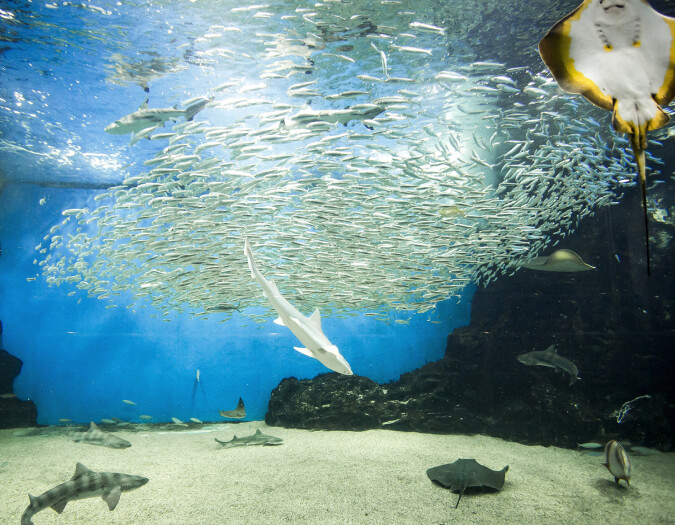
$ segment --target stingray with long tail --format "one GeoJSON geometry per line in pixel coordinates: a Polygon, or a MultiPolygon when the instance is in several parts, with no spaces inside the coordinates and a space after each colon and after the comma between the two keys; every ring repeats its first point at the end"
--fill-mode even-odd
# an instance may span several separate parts
{"type": "Polygon", "coordinates": [[[575,10],[555,24],[539,44],[539,53],[562,89],[568,92],[581,94],[595,105],[613,112],[613,126],[616,131],[628,133],[636,161],[641,189],[645,224],[647,270],[650,274],[649,238],[646,193],[645,151],[647,146],[647,132],[663,127],[670,119],[663,109],[675,98],[675,18],[666,17],[654,10],[646,0],[585,0],[575,10]]]}

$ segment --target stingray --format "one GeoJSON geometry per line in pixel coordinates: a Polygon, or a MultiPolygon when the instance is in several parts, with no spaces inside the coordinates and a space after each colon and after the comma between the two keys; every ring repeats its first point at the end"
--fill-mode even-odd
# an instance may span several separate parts
{"type": "Polygon", "coordinates": [[[612,124],[616,131],[629,134],[631,146],[636,159],[638,175],[641,188],[645,227],[647,272],[650,272],[648,223],[646,193],[645,152],[647,145],[647,132],[664,126],[670,119],[662,108],[668,105],[675,96],[675,19],[663,16],[652,8],[646,0],[585,0],[575,10],[555,24],[538,45],[543,60],[562,89],[568,92],[580,94],[599,107],[613,112],[612,124]]]}
{"type": "Polygon", "coordinates": [[[521,265],[522,267],[534,270],[557,272],[577,272],[593,270],[596,267],[586,264],[577,253],[571,250],[563,249],[558,249],[549,256],[537,257],[521,265]]]}
{"type": "Polygon", "coordinates": [[[459,497],[455,506],[456,509],[466,488],[473,487],[486,487],[496,490],[501,490],[505,480],[505,475],[509,468],[508,464],[500,471],[492,470],[480,464],[474,459],[459,459],[453,463],[437,466],[427,470],[427,474],[431,481],[454,492],[459,492],[459,497]]]}
{"type": "Polygon", "coordinates": [[[241,419],[246,417],[246,412],[244,402],[240,396],[238,403],[237,408],[233,410],[225,411],[220,409],[219,414],[223,417],[233,419],[241,419]]]}

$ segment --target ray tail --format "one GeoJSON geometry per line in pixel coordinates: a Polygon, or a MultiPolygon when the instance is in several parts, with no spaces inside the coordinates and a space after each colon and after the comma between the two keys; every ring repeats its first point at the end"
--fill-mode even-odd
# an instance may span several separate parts
{"type": "Polygon", "coordinates": [[[650,276],[650,257],[649,234],[649,227],[648,212],[646,194],[646,179],[645,156],[644,149],[638,149],[634,148],[634,153],[638,168],[638,173],[642,197],[642,204],[644,217],[645,235],[645,250],[647,269],[647,275],[650,276]]]}

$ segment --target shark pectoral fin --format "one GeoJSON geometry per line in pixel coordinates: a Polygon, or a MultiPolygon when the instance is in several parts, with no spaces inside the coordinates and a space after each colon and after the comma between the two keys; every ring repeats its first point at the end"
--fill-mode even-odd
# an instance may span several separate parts
{"type": "Polygon", "coordinates": [[[314,326],[320,330],[321,330],[321,317],[319,309],[318,308],[314,310],[314,311],[309,318],[309,320],[314,326]]]}
{"type": "Polygon", "coordinates": [[[121,495],[121,486],[116,486],[111,490],[102,494],[102,498],[107,504],[110,511],[114,510],[118,503],[121,495]]]}
{"type": "Polygon", "coordinates": [[[294,347],[295,350],[305,355],[313,358],[315,357],[311,352],[309,349],[302,347],[294,347]]]}
{"type": "Polygon", "coordinates": [[[66,506],[68,502],[68,500],[63,500],[51,506],[52,509],[58,513],[61,514],[66,506]]]}
{"type": "Polygon", "coordinates": [[[281,326],[286,326],[280,316],[273,321],[273,322],[278,325],[281,326]]]}

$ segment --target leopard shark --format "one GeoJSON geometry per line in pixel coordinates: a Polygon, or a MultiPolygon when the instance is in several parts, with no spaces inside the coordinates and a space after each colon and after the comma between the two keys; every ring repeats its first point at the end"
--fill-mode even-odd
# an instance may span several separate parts
{"type": "Polygon", "coordinates": [[[21,517],[21,525],[33,525],[32,518],[36,513],[50,507],[58,513],[62,513],[68,502],[80,499],[101,496],[108,506],[109,510],[114,510],[120,498],[121,493],[138,488],[146,484],[150,480],[140,476],[109,472],[95,472],[78,462],[73,476],[70,480],[55,487],[36,497],[29,494],[30,503],[21,517]]]}
{"type": "Polygon", "coordinates": [[[238,438],[235,434],[231,441],[224,441],[214,438],[216,442],[217,442],[225,448],[230,448],[240,446],[252,446],[256,445],[273,446],[282,444],[283,440],[284,439],[273,436],[264,434],[258,428],[255,433],[249,436],[238,438]]]}
{"type": "Polygon", "coordinates": [[[112,448],[126,448],[131,446],[130,442],[113,434],[101,431],[97,425],[92,421],[90,424],[89,429],[85,432],[72,432],[68,435],[74,441],[93,445],[97,445],[112,448]]]}

